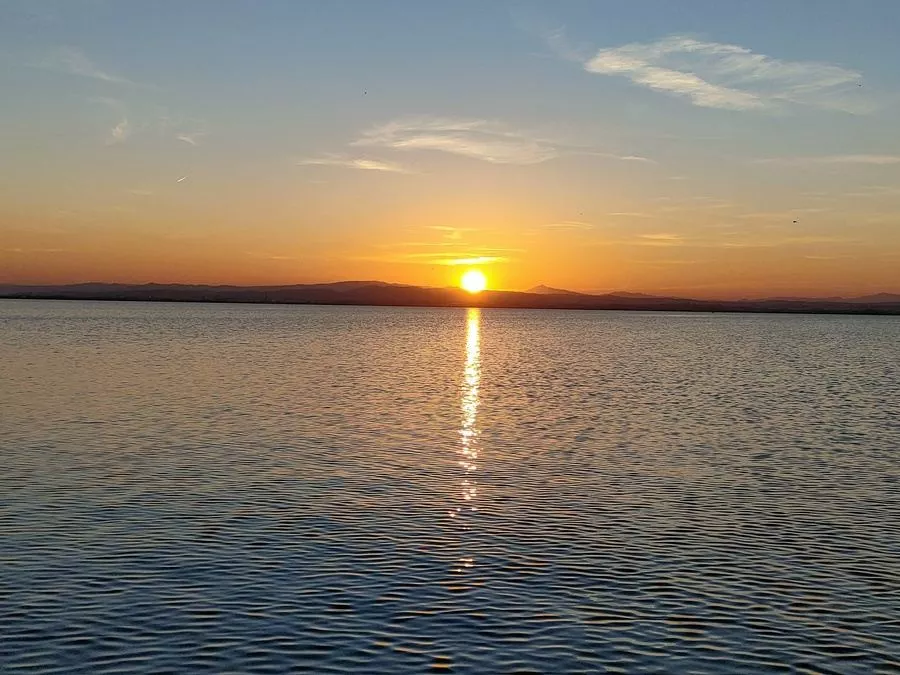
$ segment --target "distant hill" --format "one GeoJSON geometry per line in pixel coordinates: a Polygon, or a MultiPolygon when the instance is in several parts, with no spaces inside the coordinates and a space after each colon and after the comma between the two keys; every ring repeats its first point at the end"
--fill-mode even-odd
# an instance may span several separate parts
{"type": "Polygon", "coordinates": [[[539,285],[524,291],[527,293],[545,295],[581,295],[583,294],[568,290],[555,288],[544,285],[539,285]]]}
{"type": "Polygon", "coordinates": [[[781,312],[872,314],[900,314],[900,296],[886,293],[850,299],[778,299],[729,301],[658,297],[635,293],[585,294],[539,286],[529,292],[487,291],[472,295],[458,288],[429,288],[372,281],[350,281],[334,283],[244,287],[223,285],[147,284],[121,284],[91,283],[56,286],[0,285],[0,298],[194,302],[400,306],[467,307],[503,308],[715,312],[781,312]]]}
{"type": "Polygon", "coordinates": [[[878,293],[878,294],[856,297],[849,299],[853,302],[868,303],[879,303],[883,302],[894,303],[900,302],[900,294],[884,293],[878,293]]]}
{"type": "Polygon", "coordinates": [[[767,298],[758,301],[764,302],[768,301],[809,302],[837,302],[860,303],[866,304],[871,303],[896,303],[900,302],[900,294],[884,293],[879,293],[870,295],[845,298],[840,296],[834,296],[813,298],[798,296],[786,296],[767,298]]]}
{"type": "Polygon", "coordinates": [[[615,291],[609,294],[614,295],[618,297],[629,298],[659,299],[660,299],[664,296],[658,296],[645,294],[641,293],[620,291],[615,291]]]}
{"type": "Polygon", "coordinates": [[[839,296],[835,296],[816,298],[811,298],[803,296],[772,296],[774,297],[756,298],[748,298],[744,301],[769,302],[806,302],[812,300],[828,302],[846,302],[850,300],[839,296]]]}
{"type": "Polygon", "coordinates": [[[653,300],[672,299],[665,297],[633,292],[619,291],[615,291],[608,293],[585,293],[551,287],[544,285],[539,285],[524,291],[527,293],[545,295],[567,295],[578,296],[601,297],[611,297],[633,299],[642,299],[653,300]]]}

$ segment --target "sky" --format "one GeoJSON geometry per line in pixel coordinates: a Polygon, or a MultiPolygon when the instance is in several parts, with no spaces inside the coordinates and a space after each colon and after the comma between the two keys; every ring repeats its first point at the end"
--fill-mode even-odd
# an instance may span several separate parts
{"type": "Polygon", "coordinates": [[[422,2],[417,0],[0,0],[0,283],[119,282],[285,284],[361,279],[434,286],[454,285],[466,269],[481,268],[494,288],[522,290],[538,284],[589,292],[623,291],[724,298],[782,295],[841,296],[900,291],[900,45],[900,4],[894,0],[567,0],[422,2]]]}

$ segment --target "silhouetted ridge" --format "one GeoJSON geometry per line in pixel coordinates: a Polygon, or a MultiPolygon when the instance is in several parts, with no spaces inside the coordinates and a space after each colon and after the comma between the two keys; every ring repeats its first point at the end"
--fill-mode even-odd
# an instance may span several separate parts
{"type": "Polygon", "coordinates": [[[885,293],[849,299],[811,299],[807,298],[733,301],[658,297],[634,293],[586,294],[539,286],[529,292],[485,291],[474,296],[458,288],[430,288],[373,281],[348,281],[332,283],[249,287],[218,285],[87,283],[57,286],[0,285],[0,297],[12,298],[102,300],[261,303],[405,306],[466,307],[470,306],[531,309],[636,310],[730,312],[772,312],[900,314],[900,295],[885,293]]]}
{"type": "Polygon", "coordinates": [[[579,293],[568,290],[555,288],[544,285],[539,285],[524,291],[527,293],[549,295],[582,295],[579,293]]]}

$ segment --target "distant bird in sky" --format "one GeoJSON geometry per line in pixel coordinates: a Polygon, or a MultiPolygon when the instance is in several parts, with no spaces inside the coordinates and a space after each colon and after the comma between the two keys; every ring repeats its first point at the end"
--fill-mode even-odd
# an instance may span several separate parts
{"type": "Polygon", "coordinates": [[[794,224],[798,223],[798,220],[794,220],[792,221],[794,224]]]}

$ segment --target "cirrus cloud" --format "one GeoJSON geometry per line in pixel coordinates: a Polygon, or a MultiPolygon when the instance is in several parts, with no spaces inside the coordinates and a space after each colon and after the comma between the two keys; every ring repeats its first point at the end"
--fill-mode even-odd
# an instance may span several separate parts
{"type": "Polygon", "coordinates": [[[39,62],[30,64],[30,66],[96,80],[111,84],[131,87],[156,88],[149,85],[139,83],[99,66],[92,60],[79,48],[68,46],[63,46],[49,52],[39,62]]]}
{"type": "Polygon", "coordinates": [[[550,141],[508,128],[502,124],[480,119],[460,119],[429,117],[412,117],[396,120],[367,130],[350,145],[358,147],[374,147],[398,150],[438,151],[481,160],[497,164],[536,164],[558,157],[560,153],[550,141]]]}
{"type": "Polygon", "coordinates": [[[411,173],[411,171],[399,164],[394,163],[381,160],[359,157],[350,157],[332,154],[320,157],[303,159],[297,160],[297,164],[303,166],[327,166],[349,168],[353,169],[399,173],[411,173]]]}
{"type": "Polygon", "coordinates": [[[776,108],[786,103],[842,110],[846,112],[868,112],[872,106],[858,91],[859,72],[832,64],[813,61],[786,61],[757,53],[738,45],[698,40],[688,36],[674,35],[655,42],[631,44],[600,50],[582,65],[586,71],[597,74],[626,77],[636,84],[653,90],[688,99],[694,106],[735,110],[763,110],[776,108]]]}

